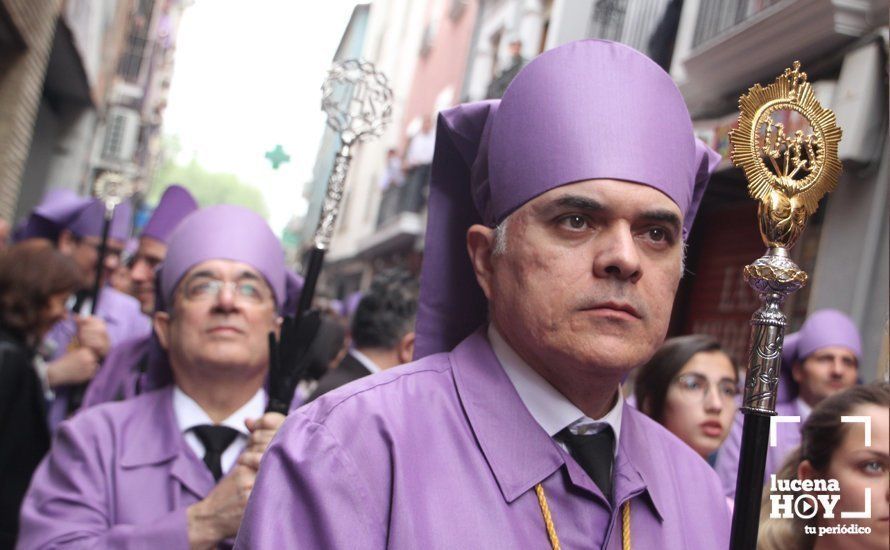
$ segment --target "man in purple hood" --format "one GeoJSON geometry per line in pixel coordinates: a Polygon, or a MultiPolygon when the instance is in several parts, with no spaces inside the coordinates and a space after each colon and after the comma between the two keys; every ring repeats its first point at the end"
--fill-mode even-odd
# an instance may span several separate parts
{"type": "Polygon", "coordinates": [[[670,76],[642,54],[621,44],[591,40],[571,43],[544,53],[521,70],[500,100],[459,106],[440,114],[432,178],[414,362],[340,387],[292,414],[266,453],[237,541],[238,548],[592,548],[726,548],[730,519],[719,481],[706,463],[675,437],[625,403],[618,388],[629,371],[647,361],[663,341],[682,270],[684,242],[717,156],[694,138],[688,110],[670,76]]]}
{"type": "MultiPolygon", "coordinates": [[[[94,312],[87,293],[92,288],[99,269],[98,261],[105,207],[99,200],[88,200],[60,230],[56,242],[59,250],[73,259],[80,268],[83,276],[84,289],[69,306],[73,315],[56,324],[44,339],[44,354],[49,361],[45,370],[48,386],[56,392],[49,413],[51,427],[55,428],[65,417],[69,408],[69,394],[72,387],[90,381],[104,358],[114,346],[129,338],[148,335],[150,328],[149,318],[142,314],[137,300],[105,284],[106,276],[116,269],[129,234],[132,208],[128,200],[117,207],[110,227],[99,299],[98,309],[94,312]]],[[[37,208],[32,219],[61,220],[62,213],[72,210],[68,205],[77,202],[70,198],[60,205],[66,208],[37,208]]]]}
{"type": "MultiPolygon", "coordinates": [[[[776,446],[768,449],[764,480],[769,480],[770,475],[778,472],[789,453],[800,445],[801,439],[800,429],[814,407],[826,398],[851,387],[857,383],[858,367],[861,357],[861,338],[858,329],[849,316],[835,309],[822,309],[810,315],[798,332],[785,336],[782,361],[782,374],[791,398],[775,405],[778,416],[800,417],[799,423],[778,423],[776,430],[776,446]]],[[[743,415],[739,413],[731,431],[718,453],[715,468],[722,481],[727,497],[735,496],[738,465],[742,439],[743,415]]]]}
{"type": "Polygon", "coordinates": [[[276,413],[264,414],[267,398],[264,386],[269,360],[268,333],[278,331],[280,311],[287,299],[284,254],[278,240],[261,217],[245,208],[223,205],[198,210],[184,219],[169,238],[166,257],[159,278],[159,296],[164,305],[154,314],[154,328],[172,374],[173,384],[126,401],[102,404],[80,412],[60,426],[49,454],[38,469],[21,510],[20,549],[55,547],[127,548],[213,548],[236,535],[261,456],[284,417],[276,413]]]}
{"type": "MultiPolygon", "coordinates": [[[[156,270],[166,256],[168,241],[173,231],[183,219],[198,208],[197,203],[187,189],[178,185],[170,185],[165,191],[141,234],[130,272],[133,285],[133,294],[139,301],[143,314],[150,316],[154,313],[156,292],[155,283],[156,270]]],[[[169,376],[149,369],[152,335],[146,334],[129,339],[112,349],[99,372],[90,384],[82,405],[86,407],[109,401],[127,399],[145,391],[160,387],[169,381],[169,376]]]]}

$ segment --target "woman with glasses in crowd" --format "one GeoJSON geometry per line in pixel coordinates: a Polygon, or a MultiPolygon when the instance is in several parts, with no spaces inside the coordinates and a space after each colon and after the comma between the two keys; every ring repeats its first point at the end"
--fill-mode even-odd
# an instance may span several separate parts
{"type": "Polygon", "coordinates": [[[667,340],[647,364],[640,368],[636,376],[634,394],[638,408],[677,436],[712,465],[715,454],[729,433],[737,409],[738,383],[738,372],[732,361],[715,339],[704,335],[688,335],[667,340]]]}

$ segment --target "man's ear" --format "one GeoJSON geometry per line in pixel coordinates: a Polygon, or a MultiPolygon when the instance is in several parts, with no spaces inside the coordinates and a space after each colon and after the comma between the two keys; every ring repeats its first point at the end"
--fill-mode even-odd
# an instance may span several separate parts
{"type": "Polygon", "coordinates": [[[156,311],[153,317],[153,325],[154,331],[162,348],[168,352],[169,346],[170,314],[164,311],[156,311]]]}
{"type": "Polygon", "coordinates": [[[801,384],[804,377],[803,366],[801,361],[794,361],[792,365],[791,370],[792,378],[798,385],[801,384]]]}
{"type": "Polygon", "coordinates": [[[65,229],[60,232],[57,243],[57,247],[60,252],[66,255],[72,254],[76,245],[76,238],[70,230],[65,229]]]}
{"type": "Polygon", "coordinates": [[[467,246],[468,252],[478,283],[482,289],[487,299],[491,299],[490,293],[492,277],[492,265],[491,258],[494,247],[494,230],[483,225],[478,224],[474,224],[467,230],[467,246]]]}
{"type": "Polygon", "coordinates": [[[416,332],[410,331],[402,337],[397,346],[397,357],[400,364],[404,364],[412,361],[413,357],[416,332]]]}

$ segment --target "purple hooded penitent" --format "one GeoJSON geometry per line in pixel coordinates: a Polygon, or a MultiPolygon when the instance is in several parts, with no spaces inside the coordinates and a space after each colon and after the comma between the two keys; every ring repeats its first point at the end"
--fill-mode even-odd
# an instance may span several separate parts
{"type": "Polygon", "coordinates": [[[466,231],[474,222],[494,227],[529,200],[562,185],[592,179],[616,179],[648,185],[660,191],[677,204],[684,218],[684,239],[690,229],[708,181],[721,157],[694,137],[690,117],[681,94],[668,74],[650,59],[625,45],[597,40],[575,42],[541,54],[517,75],[501,100],[462,105],[440,113],[431,179],[428,221],[417,328],[415,358],[450,350],[486,320],[487,303],[476,281],[466,250],[466,231]]]}
{"type": "Polygon", "coordinates": [[[230,205],[219,205],[201,209],[186,217],[169,237],[167,254],[160,275],[160,294],[165,304],[171,304],[173,293],[180,280],[191,268],[204,261],[221,259],[241,262],[251,265],[264,276],[275,295],[276,303],[280,310],[287,299],[284,253],[279,241],[263,218],[254,212],[242,207],[230,205]]]}
{"type": "Polygon", "coordinates": [[[173,184],[165,190],[158,204],[141,233],[141,237],[148,237],[166,244],[169,237],[178,224],[187,216],[198,209],[198,204],[188,190],[179,185],[173,184]]]}
{"type": "Polygon", "coordinates": [[[786,347],[789,339],[794,335],[793,342],[789,354],[793,353],[794,360],[802,360],[822,348],[833,346],[845,347],[854,353],[857,359],[861,360],[861,338],[858,330],[850,317],[840,311],[832,309],[822,309],[809,316],[798,332],[786,338],[786,347]]]}
{"type": "Polygon", "coordinates": [[[40,203],[33,211],[21,227],[16,232],[14,240],[18,241],[28,238],[47,238],[52,240],[56,239],[60,230],[72,222],[82,210],[90,204],[91,198],[78,196],[72,189],[51,189],[45,193],[40,203]]]}
{"type": "MultiPolygon", "coordinates": [[[[434,159],[417,331],[418,360],[365,377],[338,388],[292,412],[265,454],[236,540],[237,549],[318,548],[486,548],[537,549],[550,547],[536,487],[543,489],[553,524],[563,548],[622,548],[621,507],[631,502],[630,534],[633,548],[728,548],[729,516],[715,473],[689,447],[640,412],[624,404],[613,471],[614,491],[608,499],[526,405],[494,348],[485,327],[485,299],[474,278],[466,248],[466,230],[472,222],[493,226],[526,202],[556,186],[591,178],[624,178],[655,187],[677,202],[688,226],[715,157],[696,145],[683,101],[665,73],[641,53],[602,40],[567,44],[541,55],[519,72],[501,101],[463,105],[440,114],[434,159]],[[617,120],[625,121],[631,128],[616,129],[617,120]]],[[[528,380],[528,385],[544,389],[548,382],[528,380]]]]}
{"type": "Polygon", "coordinates": [[[845,347],[855,354],[857,360],[861,361],[861,340],[860,333],[850,317],[840,311],[833,309],[823,309],[811,314],[803,324],[798,332],[786,335],[784,341],[782,355],[782,369],[778,401],[786,401],[797,396],[798,388],[791,375],[792,366],[797,361],[802,361],[815,352],[823,348],[833,346],[845,347]]]}
{"type": "MultiPolygon", "coordinates": [[[[79,215],[68,225],[67,229],[79,237],[102,237],[105,207],[102,201],[94,199],[87,207],[80,211],[79,215]]],[[[109,232],[109,238],[125,242],[130,234],[132,218],[132,206],[130,201],[126,200],[115,208],[109,232]]]]}

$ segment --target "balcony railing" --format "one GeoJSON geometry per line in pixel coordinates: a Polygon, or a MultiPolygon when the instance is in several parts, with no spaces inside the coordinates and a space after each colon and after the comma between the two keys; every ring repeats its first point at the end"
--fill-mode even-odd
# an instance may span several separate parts
{"type": "Polygon", "coordinates": [[[644,52],[648,50],[650,37],[664,13],[670,0],[597,0],[593,6],[588,23],[587,32],[587,37],[618,41],[644,52]]]}
{"type": "Polygon", "coordinates": [[[408,171],[403,183],[399,185],[392,184],[384,190],[381,200],[377,223],[378,230],[388,222],[404,212],[420,213],[426,205],[427,200],[430,172],[430,165],[422,165],[408,171]]]}
{"type": "Polygon", "coordinates": [[[693,39],[693,48],[723,33],[759,13],[785,0],[707,0],[700,3],[699,14],[693,39]]]}

